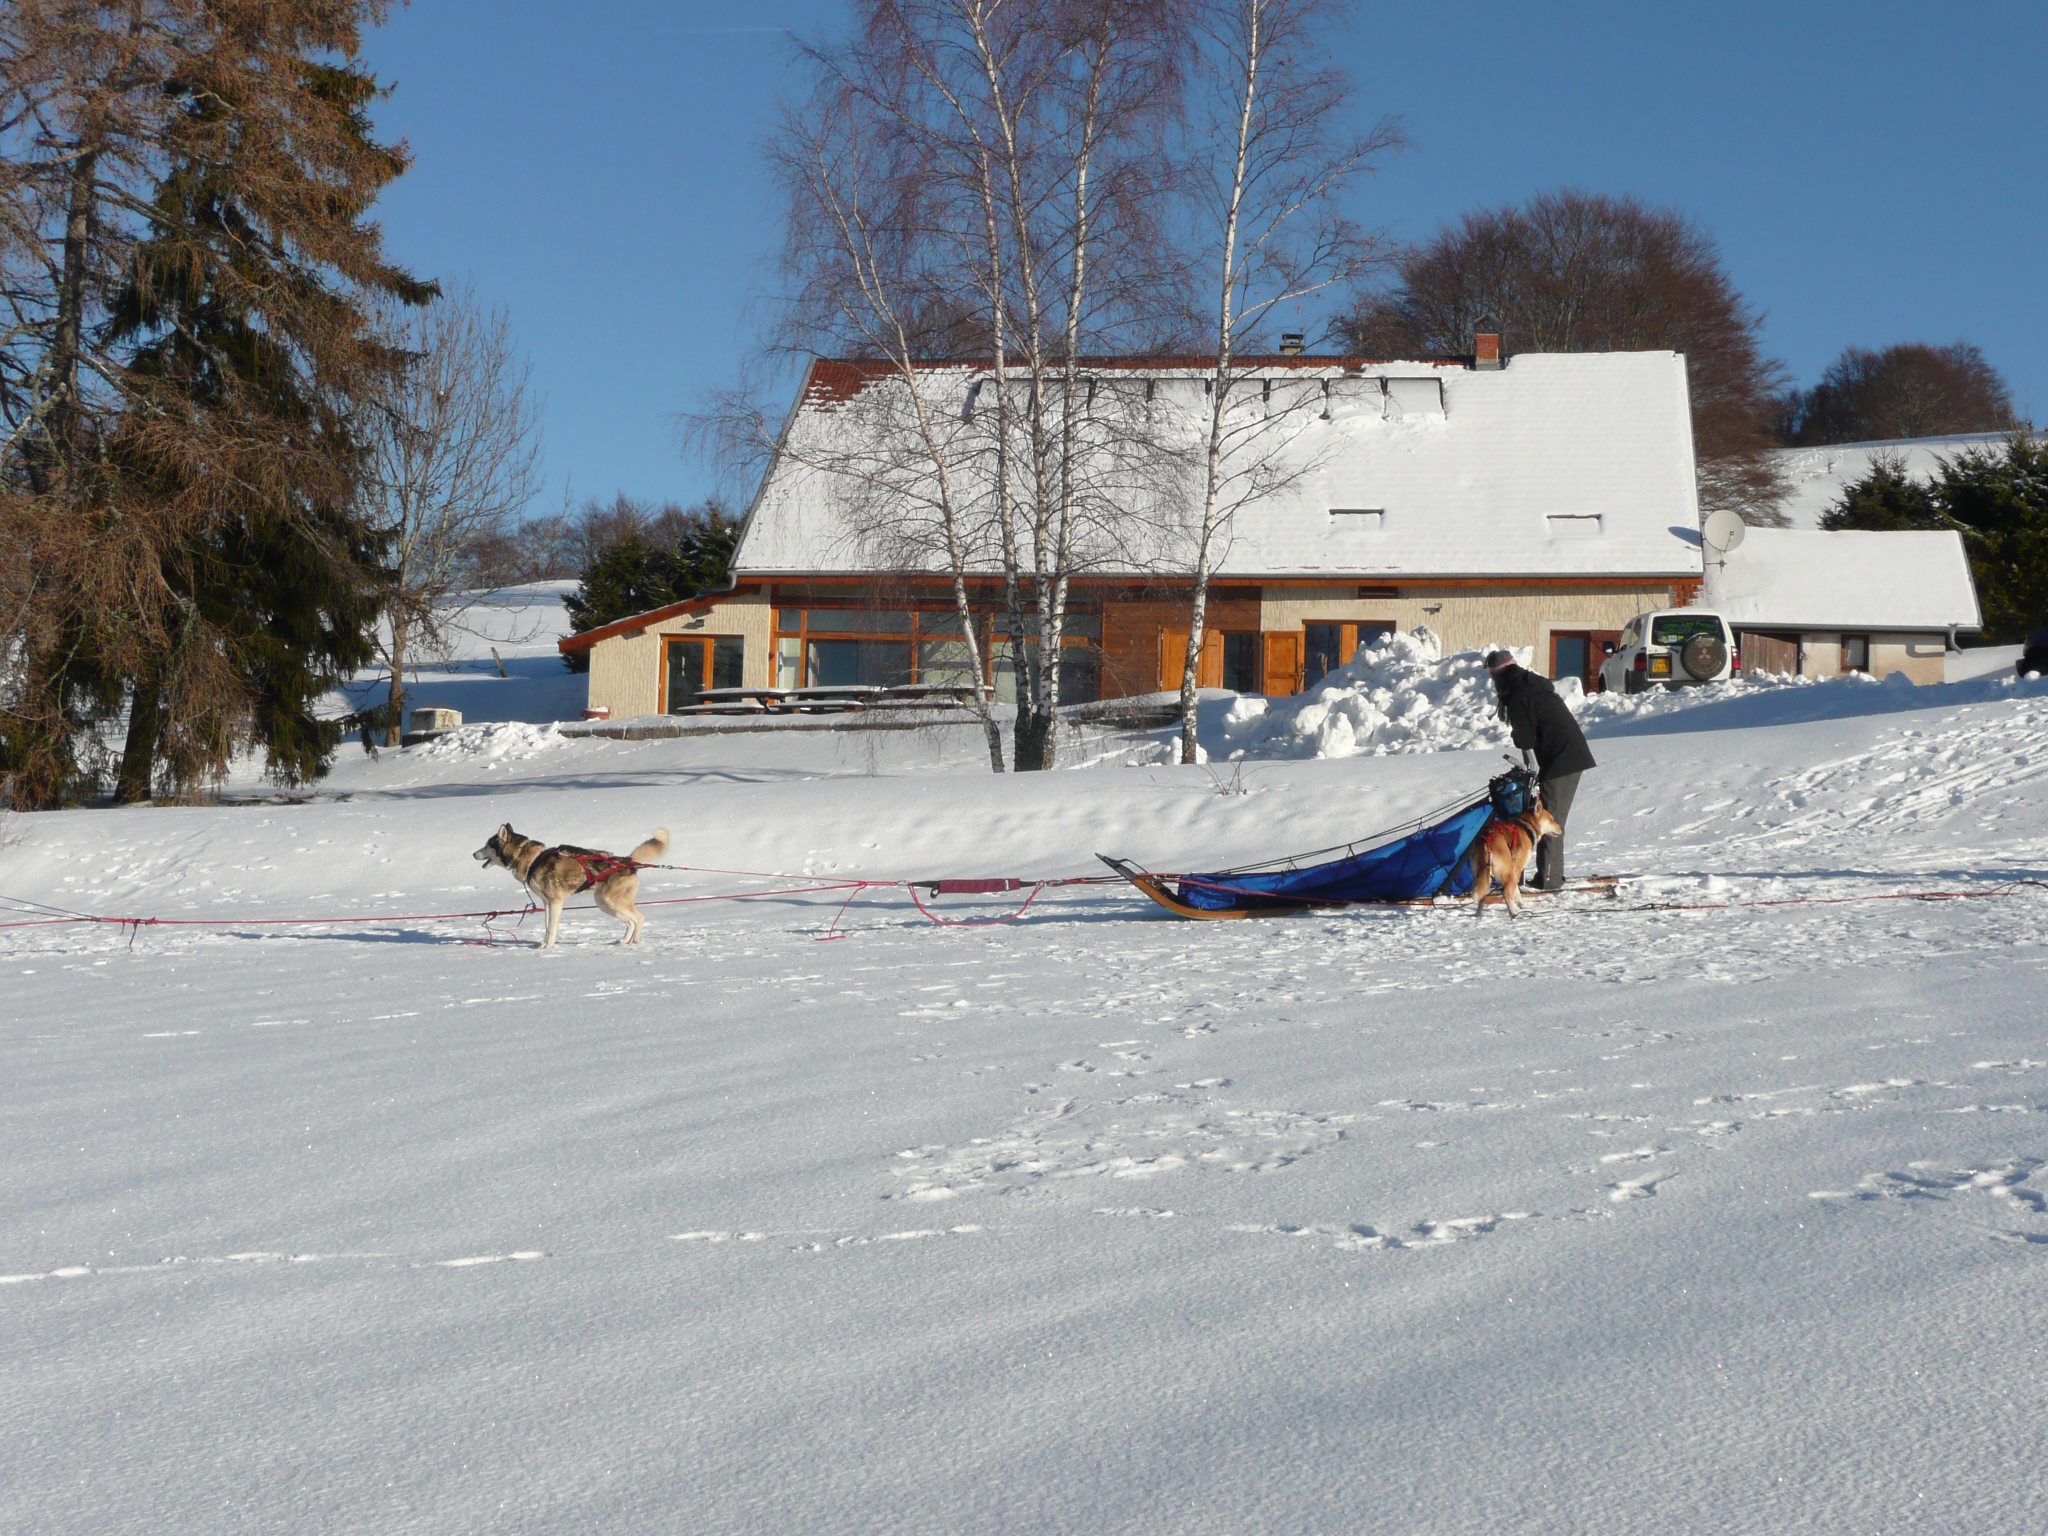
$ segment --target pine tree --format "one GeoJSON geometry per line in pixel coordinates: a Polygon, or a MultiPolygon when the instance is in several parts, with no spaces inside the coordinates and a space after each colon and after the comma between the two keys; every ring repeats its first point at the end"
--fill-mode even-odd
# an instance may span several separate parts
{"type": "MultiPolygon", "coordinates": [[[[673,604],[722,586],[727,579],[740,525],[715,502],[708,502],[681,519],[672,537],[664,542],[635,532],[601,545],[584,570],[578,589],[564,597],[573,633],[582,633],[627,616],[673,604]]],[[[572,672],[588,669],[588,652],[564,657],[572,672]]]]}
{"type": "Polygon", "coordinates": [[[382,18],[384,0],[151,0],[147,27],[126,7],[76,8],[54,0],[20,0],[0,34],[0,84],[14,97],[61,88],[65,109],[0,180],[17,231],[42,229],[79,275],[26,307],[41,320],[13,338],[32,386],[1,400],[16,431],[0,514],[29,571],[16,641],[26,661],[0,749],[17,805],[59,804],[95,777],[80,729],[127,693],[133,706],[119,789],[130,798],[157,786],[185,793],[218,777],[236,750],[261,744],[273,774],[289,782],[322,770],[339,734],[312,716],[313,699],[364,659],[378,598],[380,535],[357,516],[351,409],[401,361],[367,320],[373,293],[419,302],[433,291],[386,261],[368,211],[379,190],[406,167],[403,151],[375,142],[366,113],[380,88],[355,57],[362,24],[382,18]],[[81,216],[56,227],[33,217],[60,176],[81,216]]]}
{"type": "Polygon", "coordinates": [[[2000,449],[1966,451],[1942,466],[1938,494],[1946,514],[1964,528],[1983,614],[1985,643],[2013,643],[2048,621],[2048,440],[2023,426],[2012,431],[2000,449]]]}
{"type": "Polygon", "coordinates": [[[1909,479],[1900,460],[1879,455],[1866,475],[1845,488],[1841,501],[1821,517],[1823,529],[1952,529],[1962,534],[1983,618],[1982,640],[1991,644],[2016,642],[2048,616],[2048,441],[2023,425],[2013,430],[2000,448],[1965,451],[1952,460],[1940,460],[1937,475],[1927,483],[1909,479]]]}
{"type": "Polygon", "coordinates": [[[1896,455],[1878,454],[1863,477],[1845,487],[1840,502],[1821,515],[1820,526],[1824,529],[1886,530],[1931,529],[1953,526],[1945,519],[1928,482],[1912,478],[1906,471],[1904,460],[1896,455]]]}

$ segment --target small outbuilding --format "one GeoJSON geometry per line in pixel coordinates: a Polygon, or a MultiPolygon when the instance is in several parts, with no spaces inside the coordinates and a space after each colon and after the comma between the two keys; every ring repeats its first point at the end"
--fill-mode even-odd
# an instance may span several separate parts
{"type": "Polygon", "coordinates": [[[1830,531],[1754,528],[1719,562],[1709,561],[1702,603],[1719,611],[1736,633],[1744,671],[1827,677],[1855,671],[1883,678],[1899,672],[1915,683],[1941,683],[1958,635],[1981,629],[1981,615],[1961,535],[1952,531],[1830,531]]]}

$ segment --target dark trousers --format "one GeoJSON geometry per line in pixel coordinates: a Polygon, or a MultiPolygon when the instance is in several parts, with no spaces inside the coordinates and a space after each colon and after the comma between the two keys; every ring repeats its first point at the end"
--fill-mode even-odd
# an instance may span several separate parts
{"type": "MultiPolygon", "coordinates": [[[[1562,835],[1545,837],[1539,841],[1535,856],[1536,868],[1534,881],[1524,882],[1529,888],[1541,890],[1558,890],[1564,883],[1564,841],[1562,835]]],[[[1539,785],[1542,803],[1562,827],[1566,825],[1581,774],[1574,772],[1540,778],[1539,785]]]]}

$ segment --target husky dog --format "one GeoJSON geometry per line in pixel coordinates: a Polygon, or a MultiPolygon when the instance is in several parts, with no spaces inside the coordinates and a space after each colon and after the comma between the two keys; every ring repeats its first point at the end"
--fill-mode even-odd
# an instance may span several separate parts
{"type": "Polygon", "coordinates": [[[1498,817],[1489,822],[1474,844],[1470,856],[1474,879],[1475,916],[1483,915],[1483,905],[1497,877],[1511,916],[1521,915],[1520,882],[1537,843],[1542,837],[1560,835],[1562,828],[1548,809],[1540,805],[1515,817],[1498,817]]]}
{"type": "Polygon", "coordinates": [[[482,865],[508,869],[546,909],[546,927],[542,948],[553,948],[565,900],[589,888],[599,909],[627,924],[619,944],[638,944],[643,922],[635,904],[638,865],[658,859],[669,848],[669,830],[661,827],[625,857],[569,845],[548,846],[517,833],[507,822],[473,855],[482,865]]]}

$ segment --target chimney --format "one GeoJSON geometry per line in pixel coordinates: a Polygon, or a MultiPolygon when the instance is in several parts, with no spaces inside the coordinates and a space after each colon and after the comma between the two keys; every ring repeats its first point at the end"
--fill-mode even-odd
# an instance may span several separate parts
{"type": "Polygon", "coordinates": [[[1474,368],[1478,370],[1496,370],[1502,367],[1501,348],[1501,338],[1498,332],[1480,331],[1474,335],[1474,368]]]}
{"type": "Polygon", "coordinates": [[[1305,351],[1305,333],[1285,332],[1281,334],[1279,350],[1282,356],[1299,356],[1305,351]]]}

